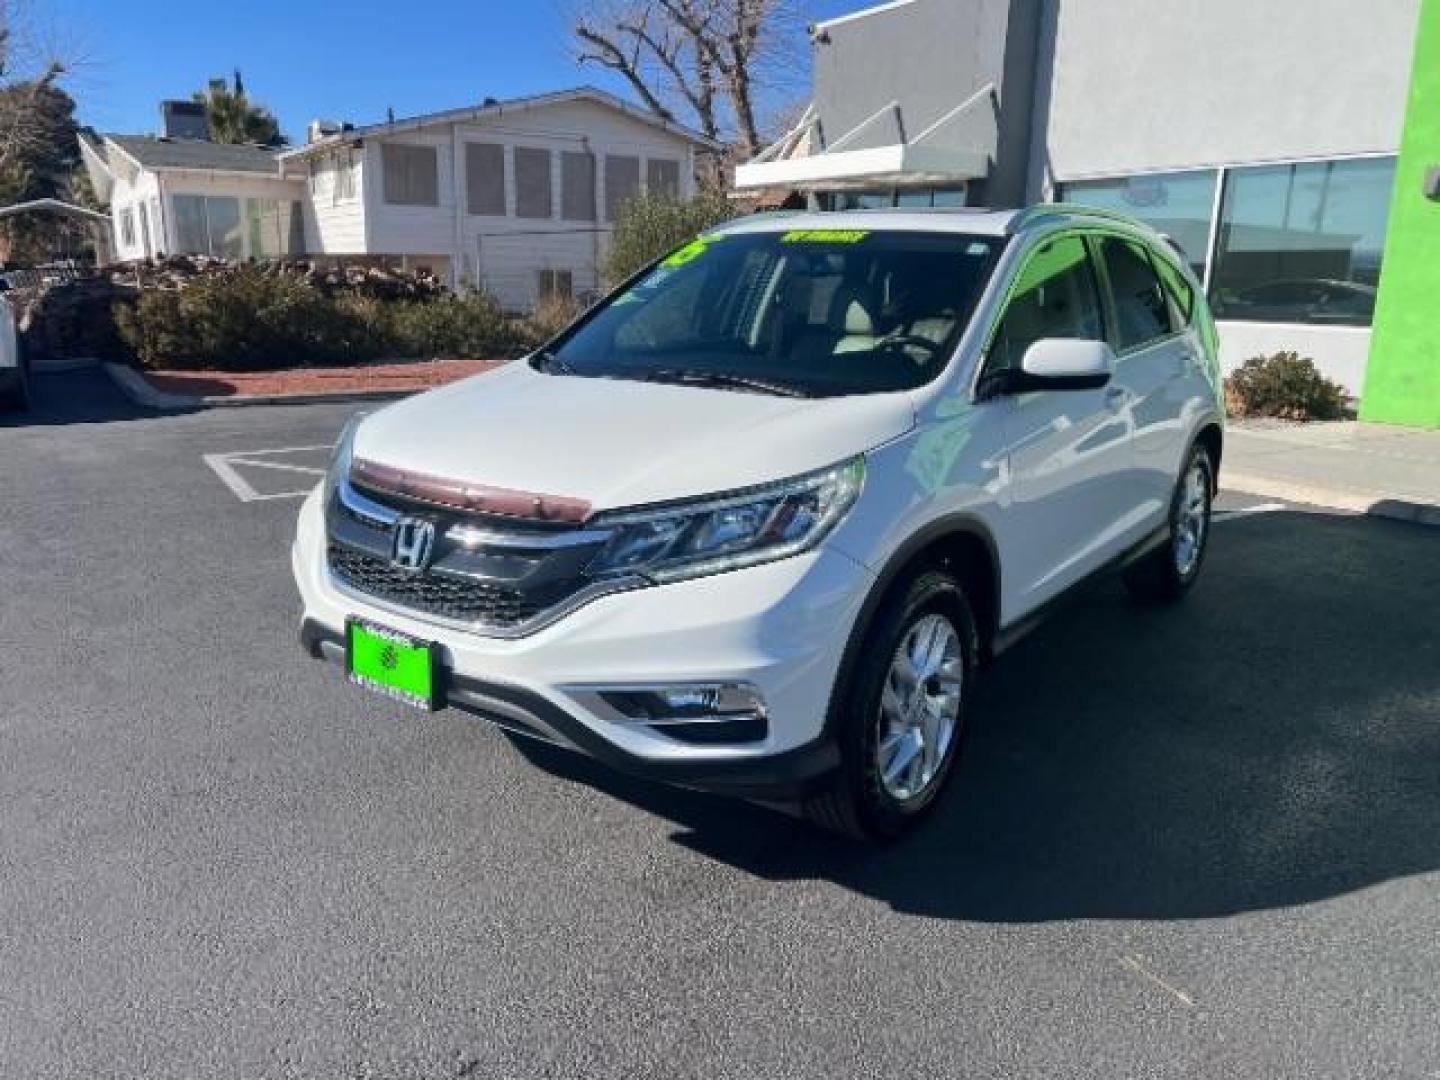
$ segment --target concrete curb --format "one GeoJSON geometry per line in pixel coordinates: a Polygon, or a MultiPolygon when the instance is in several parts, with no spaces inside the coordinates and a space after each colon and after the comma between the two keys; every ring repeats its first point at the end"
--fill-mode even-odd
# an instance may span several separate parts
{"type": "Polygon", "coordinates": [[[1251,495],[1316,505],[1356,513],[1417,524],[1440,527],[1440,505],[1384,494],[1367,494],[1304,484],[1268,476],[1222,470],[1220,489],[1251,495]]]}
{"type": "Polygon", "coordinates": [[[397,400],[426,388],[329,391],[300,394],[278,395],[201,396],[170,393],[156,389],[138,372],[125,364],[106,362],[103,367],[116,386],[135,404],[157,411],[195,411],[199,409],[322,403],[336,403],[397,400]]]}

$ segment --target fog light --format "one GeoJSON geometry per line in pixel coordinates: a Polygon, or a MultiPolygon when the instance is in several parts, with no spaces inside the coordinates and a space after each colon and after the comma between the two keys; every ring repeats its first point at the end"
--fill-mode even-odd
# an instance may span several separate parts
{"type": "Polygon", "coordinates": [[[579,688],[578,696],[602,707],[598,711],[617,722],[647,727],[659,734],[682,742],[712,744],[754,742],[763,740],[768,734],[768,715],[763,697],[756,687],[743,683],[696,683],[652,686],[579,688]]]}

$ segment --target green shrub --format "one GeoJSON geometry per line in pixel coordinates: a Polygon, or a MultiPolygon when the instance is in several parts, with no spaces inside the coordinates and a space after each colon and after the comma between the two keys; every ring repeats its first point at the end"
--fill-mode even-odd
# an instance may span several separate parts
{"type": "Polygon", "coordinates": [[[396,341],[401,354],[426,358],[486,358],[504,355],[512,351],[521,343],[522,327],[507,319],[493,298],[483,293],[468,293],[462,296],[445,296],[432,300],[394,305],[391,314],[396,341]]]}
{"type": "Polygon", "coordinates": [[[606,284],[613,287],[659,256],[687,241],[707,228],[733,217],[736,210],[722,192],[706,191],[685,200],[656,197],[643,197],[625,203],[619,212],[603,274],[606,284]]]}
{"type": "Polygon", "coordinates": [[[1224,383],[1227,411],[1237,417],[1273,417],[1296,420],[1333,420],[1346,416],[1346,402],[1343,388],[1320,373],[1310,358],[1301,358],[1297,352],[1278,352],[1270,357],[1257,356],[1245,361],[1224,383]]]}
{"type": "Polygon", "coordinates": [[[133,306],[115,304],[114,314],[120,335],[144,367],[251,371],[300,366],[334,366],[398,357],[490,358],[514,351],[523,334],[523,326],[507,320],[491,297],[481,294],[390,300],[360,291],[333,291],[309,278],[246,265],[224,272],[193,277],[178,287],[142,290],[133,306]]]}
{"type": "Polygon", "coordinates": [[[570,297],[554,295],[541,297],[530,314],[521,321],[519,329],[524,336],[526,345],[539,345],[555,337],[580,315],[585,309],[580,302],[570,297]]]}

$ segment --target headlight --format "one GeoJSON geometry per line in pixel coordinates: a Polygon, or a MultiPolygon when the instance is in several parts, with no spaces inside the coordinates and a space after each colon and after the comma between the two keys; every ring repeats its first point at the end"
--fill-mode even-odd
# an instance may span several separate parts
{"type": "Polygon", "coordinates": [[[327,504],[333,495],[336,487],[341,479],[347,476],[350,470],[353,456],[353,444],[355,433],[360,423],[368,413],[358,411],[349,420],[339,436],[328,467],[325,482],[325,496],[327,504]]]}
{"type": "Polygon", "coordinates": [[[784,557],[813,548],[841,520],[860,494],[864,477],[864,459],[858,458],[806,476],[726,497],[598,516],[591,525],[612,530],[612,536],[587,569],[590,576],[641,575],[658,583],[734,569],[784,557]]]}

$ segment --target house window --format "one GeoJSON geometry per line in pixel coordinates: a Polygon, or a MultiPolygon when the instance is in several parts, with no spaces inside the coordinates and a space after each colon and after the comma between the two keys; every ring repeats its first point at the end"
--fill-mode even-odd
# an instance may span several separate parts
{"type": "Polygon", "coordinates": [[[382,146],[383,188],[384,200],[388,205],[438,207],[438,150],[434,147],[385,142],[382,146]]]}
{"type": "Polygon", "coordinates": [[[595,158],[591,153],[565,151],[561,156],[562,219],[569,221],[594,221],[596,217],[595,208],[595,158]]]}
{"type": "Polygon", "coordinates": [[[119,212],[119,225],[121,245],[127,248],[133,247],[135,243],[135,229],[133,209],[128,207],[119,212]]]}
{"type": "Polygon", "coordinates": [[[139,219],[139,233],[144,252],[147,257],[153,254],[148,210],[146,204],[142,202],[138,205],[139,219]]]}
{"type": "Polygon", "coordinates": [[[332,205],[356,198],[356,175],[358,167],[353,149],[347,150],[344,154],[337,157],[334,168],[334,176],[332,196],[332,205]]]}
{"type": "Polygon", "coordinates": [[[1218,173],[1215,169],[1185,172],[1149,174],[1111,179],[1078,181],[1064,184],[1060,197],[1065,201],[1123,213],[1147,223],[1179,244],[1197,277],[1203,279],[1206,264],[1218,173]]]}
{"type": "Polygon", "coordinates": [[[605,159],[605,214],[608,221],[616,221],[624,204],[638,197],[640,186],[640,162],[638,157],[607,155],[605,159]]]}
{"type": "Polygon", "coordinates": [[[675,199],[679,194],[679,185],[680,167],[678,161],[670,159],[660,159],[652,158],[647,161],[647,190],[649,195],[675,199]]]}
{"type": "Polygon", "coordinates": [[[496,143],[472,143],[465,145],[466,160],[467,208],[469,213],[475,215],[504,216],[506,212],[506,202],[504,145],[496,143]]]}
{"type": "Polygon", "coordinates": [[[175,216],[176,250],[182,253],[207,254],[215,257],[238,259],[243,256],[243,234],[239,199],[227,196],[176,195],[171,198],[175,216]]]}
{"type": "Polygon", "coordinates": [[[513,151],[516,194],[516,215],[522,218],[548,219],[553,216],[551,162],[551,152],[547,149],[516,147],[513,151]]]}
{"type": "Polygon", "coordinates": [[[537,294],[540,301],[560,299],[567,300],[573,298],[573,271],[545,268],[537,271],[537,294]]]}
{"type": "Polygon", "coordinates": [[[251,258],[293,256],[303,253],[303,220],[298,202],[286,200],[252,199],[246,202],[246,223],[247,253],[251,258]]]}
{"type": "Polygon", "coordinates": [[[1370,326],[1373,315],[1395,168],[1394,158],[1384,157],[1227,169],[1211,290],[1214,315],[1231,320],[1292,322],[1325,325],[1370,326]]]}

